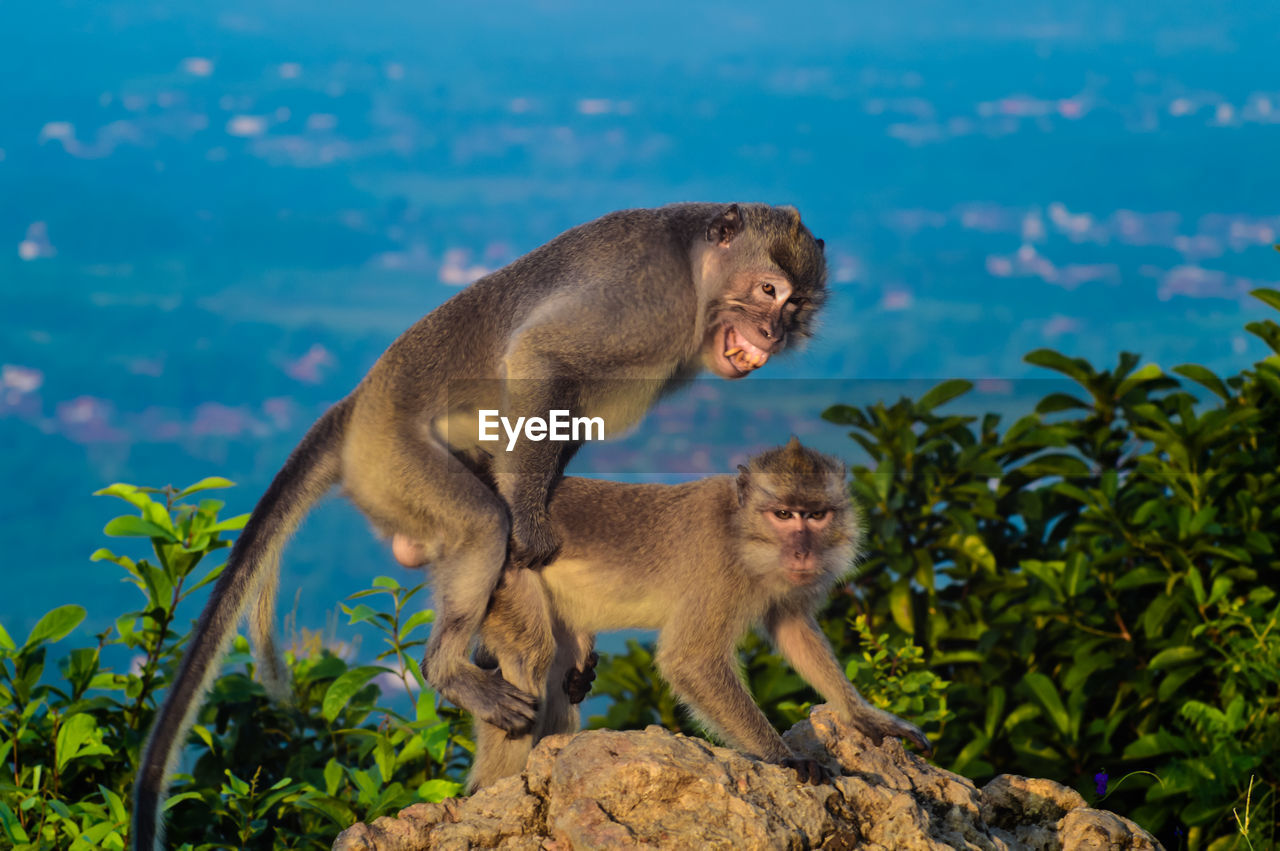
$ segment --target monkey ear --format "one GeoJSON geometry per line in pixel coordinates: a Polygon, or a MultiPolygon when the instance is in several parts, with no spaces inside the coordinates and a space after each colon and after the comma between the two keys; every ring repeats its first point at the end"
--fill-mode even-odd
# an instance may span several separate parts
{"type": "Polygon", "coordinates": [[[820,250],[825,254],[825,242],[822,238],[817,238],[816,242],[820,250]]]}
{"type": "Polygon", "coordinates": [[[722,246],[728,246],[742,228],[742,218],[739,205],[735,203],[730,205],[716,216],[708,226],[706,235],[707,241],[717,243],[722,246]]]}
{"type": "Polygon", "coordinates": [[[750,474],[748,468],[742,464],[737,466],[738,475],[735,481],[737,495],[739,507],[745,507],[750,486],[750,474]]]}

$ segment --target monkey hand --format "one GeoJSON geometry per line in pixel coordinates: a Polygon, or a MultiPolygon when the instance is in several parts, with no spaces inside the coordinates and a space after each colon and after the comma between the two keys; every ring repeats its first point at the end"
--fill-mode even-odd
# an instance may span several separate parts
{"type": "Polygon", "coordinates": [[[543,567],[554,559],[561,546],[561,540],[552,527],[549,517],[545,513],[525,518],[518,518],[513,525],[512,540],[510,546],[510,561],[517,567],[536,569],[543,567]]]}
{"type": "Polygon", "coordinates": [[[818,785],[829,782],[831,776],[820,763],[812,759],[796,756],[792,756],[783,759],[780,764],[785,768],[789,768],[795,771],[799,781],[811,785],[818,785]]]}
{"type": "Polygon", "coordinates": [[[581,668],[572,668],[566,671],[563,683],[563,689],[571,704],[579,704],[586,698],[596,677],[595,669],[599,659],[598,654],[593,651],[586,657],[581,668]]]}
{"type": "Polygon", "coordinates": [[[906,739],[912,743],[927,757],[932,756],[933,749],[930,741],[920,728],[906,721],[890,716],[895,723],[885,734],[906,739]]]}
{"type": "Polygon", "coordinates": [[[887,712],[867,706],[854,713],[852,724],[878,744],[886,737],[904,738],[914,744],[927,757],[931,756],[933,751],[930,741],[920,728],[915,725],[887,712]]]}

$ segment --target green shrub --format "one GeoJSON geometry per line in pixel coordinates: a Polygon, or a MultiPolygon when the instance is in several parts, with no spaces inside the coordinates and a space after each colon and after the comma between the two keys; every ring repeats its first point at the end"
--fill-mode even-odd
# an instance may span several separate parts
{"type": "MultiPolygon", "coordinates": [[[[438,707],[411,657],[431,619],[431,612],[412,609],[421,585],[408,588],[385,576],[350,599],[379,596],[389,605],[380,611],[362,602],[345,608],[351,623],[368,622],[387,644],[375,661],[391,664],[351,667],[313,634],[301,634],[285,657],[293,678],[293,704],[273,705],[253,678],[247,642],[240,637],[198,716],[187,755],[190,771],[176,775],[168,805],[169,840],[186,848],[328,848],[339,829],[424,799],[437,800],[457,793],[473,744],[461,735],[460,713],[438,707]],[[386,706],[375,675],[395,676],[404,692],[418,686],[416,703],[400,694],[400,709],[386,706]]],[[[127,844],[128,812],[139,752],[161,694],[173,676],[187,637],[174,630],[179,604],[216,578],[223,567],[204,568],[204,557],[229,545],[220,534],[241,528],[247,516],[219,522],[220,501],[181,502],[191,494],[232,484],[214,477],[182,490],[114,485],[98,493],[123,498],[139,511],[108,522],[106,535],[149,538],[154,561],[98,550],[91,558],[120,565],[145,597],[144,608],[123,616],[97,636],[96,646],[67,651],[54,673],[45,669],[49,646],[67,637],[87,615],[81,606],[63,606],[45,615],[20,646],[0,626],[0,765],[0,831],[15,848],[121,849],[127,844]]]]}

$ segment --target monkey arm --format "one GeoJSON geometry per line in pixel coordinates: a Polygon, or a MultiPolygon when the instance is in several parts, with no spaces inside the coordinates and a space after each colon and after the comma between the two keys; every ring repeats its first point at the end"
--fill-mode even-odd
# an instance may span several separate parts
{"type": "Polygon", "coordinates": [[[701,629],[683,631],[685,635],[675,638],[665,635],[660,636],[660,646],[655,662],[660,672],[676,694],[708,728],[739,749],[773,763],[782,764],[793,758],[792,752],[754,701],[741,680],[738,671],[735,645],[730,642],[706,642],[706,622],[700,622],[701,629]]]}
{"type": "Polygon", "coordinates": [[[907,738],[928,755],[933,751],[929,740],[918,727],[891,714],[870,705],[849,681],[834,655],[829,643],[810,614],[799,612],[783,612],[775,610],[766,618],[766,625],[779,651],[794,669],[828,701],[836,705],[842,717],[877,743],[889,736],[907,738]]]}
{"type": "MultiPolygon", "coordinates": [[[[580,444],[572,441],[534,440],[521,436],[510,451],[500,450],[495,453],[494,467],[498,489],[511,513],[513,547],[510,557],[518,566],[536,568],[548,563],[559,549],[560,542],[551,525],[548,507],[551,491],[580,444]]],[[[579,390],[570,379],[524,378],[525,369],[518,366],[509,373],[504,396],[506,402],[504,414],[513,420],[517,417],[547,417],[552,410],[574,410],[579,390]]]]}

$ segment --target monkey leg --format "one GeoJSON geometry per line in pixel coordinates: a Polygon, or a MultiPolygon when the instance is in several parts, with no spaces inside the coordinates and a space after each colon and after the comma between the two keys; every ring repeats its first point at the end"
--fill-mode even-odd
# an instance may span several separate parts
{"type": "Polygon", "coordinates": [[[547,693],[546,683],[559,653],[553,628],[550,604],[539,574],[518,567],[509,567],[494,594],[487,614],[481,626],[481,644],[476,657],[482,665],[495,667],[505,679],[522,690],[539,696],[539,710],[531,728],[522,732],[512,732],[488,723],[477,714],[474,727],[476,751],[468,781],[468,791],[473,792],[521,771],[533,746],[546,734],[549,709],[557,695],[547,693]]]}
{"type": "Polygon", "coordinates": [[[430,556],[436,618],[421,665],[424,678],[446,699],[483,721],[515,734],[530,731],[536,716],[537,692],[506,680],[502,671],[481,669],[470,660],[470,652],[506,559],[510,525],[506,505],[476,475],[435,441],[400,429],[395,435],[356,443],[349,456],[344,458],[344,480],[349,497],[385,532],[393,535],[393,552],[398,556],[430,556]]]}
{"type": "Polygon", "coordinates": [[[549,735],[577,732],[581,717],[578,706],[585,698],[595,677],[594,669],[599,658],[593,649],[595,635],[571,631],[561,622],[552,623],[556,641],[556,653],[546,677],[544,704],[537,729],[538,739],[549,735]]]}

